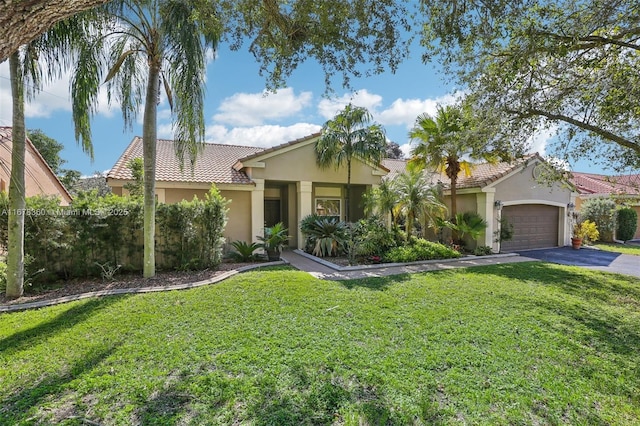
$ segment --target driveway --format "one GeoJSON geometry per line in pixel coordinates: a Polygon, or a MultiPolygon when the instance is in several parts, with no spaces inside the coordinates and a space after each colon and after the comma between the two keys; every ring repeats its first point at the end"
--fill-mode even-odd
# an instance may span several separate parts
{"type": "Polygon", "coordinates": [[[565,247],[521,251],[517,252],[522,256],[554,263],[567,265],[580,266],[592,269],[635,276],[640,277],[640,257],[582,247],[579,251],[567,246],[565,247]]]}

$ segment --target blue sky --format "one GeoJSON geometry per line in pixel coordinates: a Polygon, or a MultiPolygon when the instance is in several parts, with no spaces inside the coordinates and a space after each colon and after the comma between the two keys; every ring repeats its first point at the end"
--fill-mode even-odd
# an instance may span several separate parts
{"type": "MultiPolygon", "coordinates": [[[[333,87],[334,93],[326,95],[323,75],[319,66],[311,61],[302,65],[288,80],[288,85],[274,94],[264,95],[264,78],[259,76],[257,63],[247,50],[231,51],[225,46],[221,46],[215,60],[208,65],[204,115],[206,123],[207,142],[268,147],[280,144],[315,132],[349,102],[365,107],[373,114],[374,120],[386,129],[388,139],[398,143],[407,154],[410,147],[407,133],[418,115],[424,112],[433,114],[438,103],[446,104],[453,101],[456,88],[445,81],[438,64],[423,64],[419,45],[414,48],[413,57],[404,62],[395,74],[389,72],[366,78],[352,79],[353,92],[342,89],[339,82],[333,87]]],[[[42,93],[25,107],[27,129],[40,129],[64,145],[61,155],[67,162],[64,167],[78,170],[85,175],[91,175],[96,171],[105,171],[111,168],[134,136],[142,134],[140,123],[142,113],[132,131],[124,128],[118,105],[107,106],[105,90],[100,95],[101,103],[92,125],[94,162],[76,145],[70,107],[69,80],[67,75],[59,80],[47,85],[42,93]]],[[[11,102],[8,62],[0,63],[0,125],[11,126],[11,102]]],[[[172,139],[169,106],[164,99],[159,106],[158,125],[159,137],[172,139]]],[[[545,146],[551,134],[534,135],[531,150],[545,154],[545,146]]],[[[574,165],[573,169],[577,171],[603,172],[601,168],[585,161],[574,165]]]]}

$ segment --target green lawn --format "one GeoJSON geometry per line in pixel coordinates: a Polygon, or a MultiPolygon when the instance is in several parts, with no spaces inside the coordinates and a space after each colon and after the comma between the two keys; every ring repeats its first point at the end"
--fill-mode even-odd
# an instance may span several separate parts
{"type": "Polygon", "coordinates": [[[93,299],[39,310],[0,315],[0,424],[86,424],[117,425],[230,424],[275,425],[321,424],[370,425],[405,424],[568,424],[619,425],[640,424],[640,284],[639,279],[538,262],[533,262],[344,282],[319,281],[304,273],[284,269],[241,274],[218,285],[185,291],[93,299]]]}
{"type": "Polygon", "coordinates": [[[631,244],[627,244],[605,243],[598,242],[592,245],[601,250],[615,252],[632,255],[640,256],[640,245],[631,244]]]}

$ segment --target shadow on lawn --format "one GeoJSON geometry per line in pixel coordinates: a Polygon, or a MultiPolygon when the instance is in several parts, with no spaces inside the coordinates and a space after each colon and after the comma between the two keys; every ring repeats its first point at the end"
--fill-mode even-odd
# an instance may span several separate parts
{"type": "MultiPolygon", "coordinates": [[[[63,397],[66,392],[65,385],[89,372],[112,354],[119,344],[114,344],[111,346],[100,350],[89,356],[76,360],[76,362],[57,374],[46,376],[31,386],[27,386],[16,393],[0,400],[2,407],[0,411],[0,424],[34,424],[33,412],[29,412],[31,408],[43,404],[44,400],[51,399],[56,400],[63,397]]],[[[57,413],[43,407],[38,410],[53,414],[55,424],[68,419],[82,419],[83,416],[78,413],[74,405],[59,407],[57,413]]],[[[86,423],[81,420],[81,424],[86,423]]]]}
{"type": "Polygon", "coordinates": [[[379,277],[374,277],[359,279],[345,280],[335,281],[347,289],[362,288],[367,288],[373,290],[383,291],[395,284],[407,281],[412,279],[412,274],[406,273],[402,274],[379,277]]]}
{"type": "Polygon", "coordinates": [[[117,302],[121,301],[124,296],[119,296],[115,297],[104,297],[92,299],[86,302],[78,304],[62,312],[55,317],[39,324],[31,328],[16,332],[0,340],[0,351],[4,356],[8,356],[23,349],[31,346],[36,343],[41,343],[46,339],[60,332],[70,328],[86,320],[97,312],[117,302]]]}

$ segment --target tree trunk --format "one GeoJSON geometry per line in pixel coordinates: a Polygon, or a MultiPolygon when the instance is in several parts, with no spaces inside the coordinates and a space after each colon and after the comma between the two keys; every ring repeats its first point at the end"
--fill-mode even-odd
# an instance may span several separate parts
{"type": "Polygon", "coordinates": [[[143,277],[148,278],[155,276],[155,208],[156,204],[155,195],[155,182],[157,139],[157,107],[160,71],[160,65],[150,60],[143,123],[143,151],[144,173],[144,242],[143,277]]]}
{"type": "Polygon", "coordinates": [[[25,142],[26,136],[24,116],[24,104],[23,81],[20,63],[20,54],[16,52],[10,56],[10,75],[13,105],[12,127],[12,153],[11,172],[9,188],[8,246],[7,265],[7,277],[6,296],[11,299],[22,297],[24,289],[24,223],[25,199],[25,142]]]}
{"type": "Polygon", "coordinates": [[[35,38],[45,32],[57,22],[80,12],[108,2],[108,0],[0,0],[0,27],[1,31],[0,38],[0,62],[4,61],[22,45],[27,44],[35,38]]]}
{"type": "MultiPolygon", "coordinates": [[[[451,207],[452,223],[457,224],[456,216],[457,212],[457,175],[455,175],[450,177],[451,185],[451,190],[450,188],[451,196],[451,207]]],[[[456,243],[458,239],[458,233],[454,228],[452,231],[452,237],[453,243],[456,243]]]]}
{"type": "Polygon", "coordinates": [[[350,222],[351,221],[350,212],[350,202],[351,180],[351,160],[347,158],[347,174],[348,172],[347,181],[347,188],[345,200],[345,202],[346,222],[350,222]]]}

